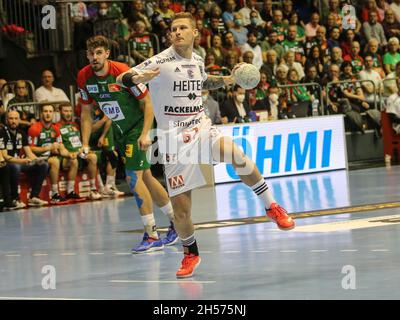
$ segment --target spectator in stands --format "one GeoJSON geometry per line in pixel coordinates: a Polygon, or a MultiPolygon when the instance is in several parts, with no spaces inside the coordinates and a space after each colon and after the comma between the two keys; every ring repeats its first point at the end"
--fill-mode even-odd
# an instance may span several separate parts
{"type": "MultiPolygon", "coordinates": [[[[223,66],[227,68],[231,71],[237,63],[241,62],[238,60],[239,58],[234,51],[227,51],[227,53],[224,53],[224,57],[225,57],[223,66]]],[[[240,58],[241,60],[241,57],[240,58]]]]}
{"type": "Polygon", "coordinates": [[[64,204],[68,201],[60,195],[58,188],[59,172],[61,165],[69,169],[67,181],[67,191],[69,199],[75,199],[79,200],[80,197],[74,192],[75,179],[78,168],[78,162],[76,158],[76,154],[67,151],[62,143],[61,134],[52,122],[54,110],[53,105],[43,105],[40,114],[40,121],[31,126],[28,132],[30,146],[34,154],[40,157],[48,157],[48,162],[50,169],[51,193],[50,204],[64,204]]]}
{"type": "Polygon", "coordinates": [[[193,17],[196,17],[197,11],[197,5],[195,1],[186,1],[185,6],[185,11],[191,13],[193,17]]]}
{"type": "Polygon", "coordinates": [[[260,72],[260,81],[256,88],[252,90],[251,91],[250,99],[250,103],[252,110],[266,110],[267,108],[267,103],[268,93],[269,83],[266,81],[268,80],[267,76],[264,72],[260,72]]]}
{"type": "Polygon", "coordinates": [[[257,42],[257,34],[254,32],[249,32],[248,35],[248,41],[242,47],[243,52],[251,51],[253,54],[253,58],[252,63],[258,68],[256,69],[260,69],[263,63],[263,59],[261,47],[260,46],[257,42]]]}
{"type": "Polygon", "coordinates": [[[326,38],[326,28],[323,26],[321,26],[317,28],[316,37],[308,41],[306,41],[305,48],[305,54],[308,55],[310,50],[312,46],[317,45],[321,48],[324,57],[329,55],[329,49],[328,42],[326,38]]]}
{"type": "Polygon", "coordinates": [[[241,14],[239,12],[235,12],[234,15],[234,27],[230,28],[229,31],[233,34],[235,39],[235,43],[240,46],[244,45],[245,42],[246,44],[248,30],[244,27],[243,26],[243,22],[241,14]]]}
{"type": "Polygon", "coordinates": [[[245,3],[244,7],[239,10],[240,15],[241,14],[243,21],[243,25],[248,25],[251,23],[250,16],[251,11],[256,11],[257,15],[257,17],[262,25],[263,24],[265,23],[262,19],[257,9],[257,1],[255,0],[245,0],[245,3]]]}
{"type": "Polygon", "coordinates": [[[211,46],[211,34],[210,30],[209,30],[203,26],[203,20],[199,19],[196,22],[197,28],[199,33],[200,41],[200,46],[201,46],[206,49],[210,48],[211,46]]]}
{"type": "Polygon", "coordinates": [[[324,67],[324,59],[323,54],[321,49],[318,45],[314,45],[310,50],[309,54],[305,63],[305,69],[307,69],[311,66],[316,66],[317,70],[319,76],[322,76],[324,67]]]}
{"type": "MultiPolygon", "coordinates": [[[[365,99],[364,93],[359,83],[354,82],[348,83],[342,83],[340,86],[342,90],[343,96],[348,99],[353,110],[355,110],[358,112],[369,108],[369,106],[365,99]]],[[[346,80],[353,81],[357,80],[356,76],[353,74],[351,61],[344,61],[340,68],[341,69],[340,80],[346,80]]]]}
{"type": "Polygon", "coordinates": [[[241,48],[237,45],[236,44],[232,32],[229,31],[225,33],[224,38],[224,43],[222,51],[224,56],[228,54],[229,52],[234,53],[237,58],[238,61],[241,62],[242,52],[241,48]]]}
{"type": "Polygon", "coordinates": [[[316,36],[316,32],[318,28],[320,25],[320,17],[318,13],[316,12],[315,12],[311,14],[311,18],[310,22],[305,25],[305,35],[307,39],[308,41],[316,36]]]}
{"type": "Polygon", "coordinates": [[[287,36],[286,39],[282,42],[282,46],[284,47],[285,52],[292,51],[295,55],[295,61],[300,63],[300,64],[304,65],[306,58],[303,44],[301,42],[297,41],[296,42],[297,30],[297,26],[293,25],[289,25],[287,32],[287,36]]]}
{"type": "Polygon", "coordinates": [[[249,113],[251,111],[249,103],[246,99],[246,90],[237,85],[235,85],[233,89],[233,96],[225,100],[221,108],[221,117],[227,117],[229,122],[237,123],[250,122],[250,118],[249,113]]]}
{"type": "Polygon", "coordinates": [[[216,64],[215,62],[215,58],[214,54],[210,52],[211,53],[207,53],[205,59],[205,68],[206,72],[212,74],[212,75],[216,75],[220,73],[221,67],[221,66],[216,64]]]}
{"type": "Polygon", "coordinates": [[[360,51],[360,46],[359,42],[355,41],[354,40],[351,47],[351,51],[350,55],[348,55],[344,56],[343,60],[346,61],[350,61],[353,67],[353,72],[354,74],[358,74],[363,68],[364,62],[363,58],[359,55],[360,51]]]}
{"type": "Polygon", "coordinates": [[[260,15],[264,22],[265,21],[271,21],[273,18],[273,5],[272,0],[264,0],[262,8],[260,12],[260,15]]]}
{"type": "Polygon", "coordinates": [[[226,117],[222,120],[218,102],[214,100],[214,98],[210,95],[208,90],[202,90],[202,100],[206,115],[211,119],[212,124],[225,124],[228,122],[226,117]]]}
{"type": "Polygon", "coordinates": [[[254,57],[254,53],[251,51],[245,51],[243,54],[243,62],[251,64],[253,64],[254,57]]]}
{"type": "Polygon", "coordinates": [[[223,51],[222,44],[222,39],[220,35],[217,34],[213,36],[211,41],[212,45],[210,49],[207,50],[207,53],[210,53],[214,55],[215,59],[215,64],[222,66],[222,65],[224,61],[223,51]]]}
{"type": "Polygon", "coordinates": [[[397,21],[400,22],[400,0],[393,0],[391,4],[390,5],[390,6],[394,13],[397,21]]]}
{"type": "MultiPolygon", "coordinates": [[[[365,64],[364,69],[359,74],[359,80],[368,80],[373,81],[374,85],[370,82],[365,82],[361,83],[361,85],[365,94],[365,98],[371,107],[374,105],[375,99],[379,100],[378,93],[381,92],[381,85],[382,79],[378,72],[373,69],[373,65],[374,61],[372,56],[369,54],[365,54],[365,64]]],[[[369,14],[372,15],[372,13],[369,14]]],[[[368,109],[368,107],[365,108],[368,109]]]]}
{"type": "Polygon", "coordinates": [[[328,73],[329,71],[329,67],[331,64],[335,64],[339,66],[342,64],[343,60],[342,55],[342,51],[340,47],[334,47],[330,55],[327,60],[327,61],[324,65],[324,74],[328,73]]]}
{"type": "Polygon", "coordinates": [[[387,42],[385,35],[384,30],[382,26],[377,20],[377,13],[376,11],[373,11],[369,12],[369,17],[368,21],[364,22],[362,27],[363,33],[367,41],[368,41],[373,38],[376,38],[382,46],[386,46],[387,42]]]}
{"type": "Polygon", "coordinates": [[[214,34],[219,34],[223,35],[226,31],[225,25],[223,20],[222,17],[222,11],[220,7],[216,4],[215,4],[211,7],[210,14],[210,25],[214,30],[211,32],[214,34]],[[219,29],[218,30],[218,32],[216,32],[215,28],[219,29]],[[216,22],[218,18],[218,25],[216,22]],[[211,19],[213,20],[211,24],[211,19]]]}
{"type": "Polygon", "coordinates": [[[219,35],[222,37],[226,31],[224,25],[221,26],[221,21],[220,23],[221,18],[219,17],[215,17],[211,16],[208,23],[205,23],[205,26],[207,26],[211,33],[211,36],[215,35],[219,35]]]}
{"type": "Polygon", "coordinates": [[[332,49],[335,47],[340,47],[340,28],[338,27],[332,27],[329,32],[328,45],[329,52],[332,52],[332,49]]]}
{"type": "Polygon", "coordinates": [[[373,70],[374,70],[379,73],[382,79],[385,77],[385,73],[383,69],[382,58],[380,54],[378,53],[379,45],[378,41],[374,38],[371,38],[366,47],[366,52],[364,53],[371,55],[373,58],[374,63],[373,64],[373,70]]]}
{"type": "Polygon", "coordinates": [[[371,13],[375,13],[376,15],[376,19],[378,22],[382,22],[384,18],[384,12],[381,10],[378,11],[378,8],[375,0],[367,0],[364,5],[364,7],[361,12],[361,20],[362,22],[366,22],[370,20],[371,14],[371,13]]]}
{"type": "MultiPolygon", "coordinates": [[[[288,98],[288,102],[290,106],[290,112],[294,114],[295,117],[305,117],[309,114],[311,114],[310,110],[311,102],[315,99],[308,93],[306,86],[296,86],[290,88],[289,91],[290,93],[288,98]]],[[[288,76],[289,84],[295,85],[300,83],[299,75],[295,69],[289,69],[288,76]]]]}
{"type": "Polygon", "coordinates": [[[393,130],[398,134],[400,133],[400,94],[399,96],[400,88],[400,79],[397,79],[396,82],[397,92],[396,92],[389,96],[387,100],[386,107],[386,112],[392,123],[393,130]]]}
{"type": "MultiPolygon", "coordinates": [[[[341,10],[339,0],[329,0],[328,5],[328,10],[326,13],[324,10],[323,15],[324,13],[327,17],[330,14],[334,16],[337,25],[340,25],[342,22],[341,10]]],[[[324,21],[327,19],[321,19],[324,21]]]]}
{"type": "Polygon", "coordinates": [[[227,30],[234,27],[234,14],[236,7],[236,1],[234,0],[226,0],[225,5],[225,10],[222,15],[223,22],[225,23],[225,26],[227,30]]]}
{"type": "Polygon", "coordinates": [[[140,20],[143,21],[146,27],[146,31],[151,32],[152,30],[152,26],[150,21],[146,14],[146,12],[143,4],[143,0],[133,0],[132,3],[131,8],[128,15],[128,21],[130,25],[133,25],[135,22],[140,20]]]}
{"type": "Polygon", "coordinates": [[[281,10],[277,9],[273,11],[273,17],[272,21],[267,22],[267,34],[270,34],[274,30],[277,34],[277,40],[278,42],[282,42],[284,40],[285,36],[286,25],[283,22],[283,15],[281,10]]]}
{"type": "Polygon", "coordinates": [[[268,84],[269,83],[271,83],[276,80],[275,79],[276,71],[279,64],[277,54],[274,49],[271,49],[266,52],[266,61],[262,66],[260,70],[262,72],[266,75],[268,84]]]}
{"type": "MultiPolygon", "coordinates": [[[[61,135],[63,145],[72,157],[78,159],[79,166],[83,168],[83,159],[87,164],[90,186],[90,191],[89,198],[92,200],[98,200],[103,197],[98,193],[96,185],[97,165],[97,155],[93,152],[88,153],[85,158],[78,157],[82,152],[82,144],[81,140],[80,129],[77,124],[73,120],[73,107],[69,104],[61,104],[60,107],[61,120],[55,126],[61,135]]],[[[72,190],[69,190],[69,195],[72,190]]],[[[74,199],[77,198],[75,194],[74,199]]]]}
{"type": "Polygon", "coordinates": [[[396,83],[395,78],[400,78],[400,62],[397,62],[396,66],[395,67],[395,71],[388,74],[385,78],[386,81],[383,81],[384,91],[384,95],[387,96],[388,96],[394,93],[397,93],[397,87],[396,83]]]}
{"type": "Polygon", "coordinates": [[[128,44],[131,50],[130,54],[133,59],[135,59],[135,64],[139,64],[146,60],[154,55],[154,51],[152,43],[149,35],[146,30],[145,22],[138,20],[134,25],[134,30],[129,39],[128,44]]]}
{"type": "Polygon", "coordinates": [[[305,76],[303,67],[301,63],[295,61],[295,53],[292,51],[287,51],[284,57],[285,63],[284,63],[288,68],[289,69],[294,69],[296,70],[299,77],[299,79],[301,79],[305,76]]]}
{"type": "Polygon", "coordinates": [[[291,25],[296,26],[297,31],[295,40],[300,42],[303,43],[304,43],[306,39],[305,35],[305,31],[299,19],[298,13],[296,12],[291,12],[293,13],[289,16],[289,20],[288,24],[291,25]]]}
{"type": "Polygon", "coordinates": [[[20,173],[22,172],[26,173],[30,181],[31,190],[28,202],[28,206],[41,206],[49,204],[39,198],[43,182],[46,177],[49,165],[42,159],[38,159],[29,146],[27,136],[25,132],[19,129],[19,124],[20,120],[19,113],[15,111],[8,111],[6,117],[6,126],[0,130],[0,150],[2,150],[3,157],[9,166],[11,199],[15,208],[23,208],[27,205],[20,200],[19,195],[18,187],[20,180],[20,173]]]}
{"type": "Polygon", "coordinates": [[[264,23],[259,20],[257,11],[251,11],[250,16],[251,23],[250,24],[245,26],[245,27],[248,31],[253,33],[256,35],[257,39],[258,40],[262,40],[263,38],[264,23]]]}
{"type": "MultiPolygon", "coordinates": [[[[310,65],[309,67],[305,69],[305,76],[302,80],[303,83],[315,83],[320,84],[321,82],[321,78],[318,74],[316,65],[310,65]]],[[[307,88],[308,92],[315,98],[319,100],[321,92],[320,91],[319,86],[308,86],[307,88]]],[[[325,92],[322,88],[322,93],[324,96],[325,92]]]]}
{"type": "Polygon", "coordinates": [[[35,90],[34,97],[34,101],[40,102],[44,102],[69,101],[69,99],[63,90],[53,86],[54,81],[54,77],[53,73],[49,70],[44,70],[42,73],[42,86],[35,90]]]}
{"type": "Polygon", "coordinates": [[[295,12],[293,8],[293,2],[290,0],[284,0],[283,3],[282,9],[283,19],[284,23],[288,24],[290,23],[290,19],[293,13],[295,12]]]}
{"type": "Polygon", "coordinates": [[[327,18],[327,20],[325,24],[324,25],[326,28],[329,34],[332,29],[332,28],[337,27],[339,28],[340,32],[342,32],[342,24],[337,24],[335,15],[333,14],[329,14],[327,18]]]}
{"type": "Polygon", "coordinates": [[[33,102],[33,98],[29,96],[29,92],[27,83],[23,80],[18,80],[15,84],[14,88],[15,92],[15,96],[9,101],[8,105],[8,109],[10,109],[18,111],[20,115],[20,120],[19,124],[26,132],[30,125],[36,122],[35,115],[35,105],[17,105],[22,104],[33,102]]]}
{"type": "Polygon", "coordinates": [[[281,61],[285,52],[283,47],[282,45],[278,43],[278,35],[276,31],[271,31],[271,32],[265,39],[261,44],[261,48],[264,56],[263,57],[263,61],[265,61],[267,57],[266,56],[266,52],[271,49],[272,49],[276,52],[278,61],[281,61]]]}
{"type": "Polygon", "coordinates": [[[205,59],[206,54],[206,50],[200,45],[201,38],[202,37],[198,36],[194,39],[193,50],[196,54],[197,54],[203,59],[205,59]]]}
{"type": "Polygon", "coordinates": [[[385,17],[382,23],[382,27],[383,27],[386,39],[390,39],[392,37],[399,37],[400,35],[400,25],[399,21],[396,20],[395,15],[392,9],[390,7],[385,13],[385,17]]]}
{"type": "Polygon", "coordinates": [[[341,45],[342,53],[343,57],[351,54],[351,46],[354,40],[355,42],[356,40],[355,33],[353,29],[348,29],[344,31],[345,33],[345,37],[343,42],[342,40],[340,47],[341,45]]]}
{"type": "Polygon", "coordinates": [[[395,37],[393,37],[389,39],[388,44],[388,52],[385,53],[383,57],[383,64],[386,74],[388,74],[394,70],[396,63],[400,61],[400,53],[398,52],[399,46],[399,39],[395,37]]]}
{"type": "Polygon", "coordinates": [[[151,17],[152,28],[153,32],[157,34],[160,42],[160,46],[162,50],[166,49],[168,46],[167,42],[168,38],[169,28],[171,24],[171,19],[174,13],[169,7],[170,1],[168,0],[159,0],[159,5],[154,11],[151,17]]]}

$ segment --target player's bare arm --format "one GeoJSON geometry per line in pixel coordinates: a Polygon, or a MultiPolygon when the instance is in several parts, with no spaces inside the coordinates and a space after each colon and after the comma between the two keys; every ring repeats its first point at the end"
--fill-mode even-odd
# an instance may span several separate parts
{"type": "Polygon", "coordinates": [[[102,147],[104,144],[104,140],[112,124],[112,120],[110,119],[106,116],[104,116],[101,121],[105,124],[103,128],[103,131],[100,137],[99,136],[98,144],[97,142],[98,147],[102,147]]]}
{"type": "Polygon", "coordinates": [[[131,70],[125,72],[120,74],[117,78],[116,80],[117,84],[128,88],[138,84],[141,83],[145,84],[160,74],[160,70],[158,67],[157,69],[151,70],[146,70],[142,71],[139,73],[131,69],[131,70]]]}
{"type": "Polygon", "coordinates": [[[234,80],[233,76],[213,76],[209,75],[207,79],[204,81],[203,85],[203,89],[212,90],[218,89],[228,85],[230,85],[234,84],[234,80]]]}
{"type": "Polygon", "coordinates": [[[138,140],[138,144],[140,149],[143,150],[147,150],[149,146],[150,146],[152,142],[149,136],[149,132],[152,126],[154,120],[154,116],[152,103],[149,94],[147,94],[143,101],[144,122],[142,132],[138,140]]]}
{"type": "Polygon", "coordinates": [[[92,104],[82,104],[81,117],[81,126],[82,140],[83,150],[86,154],[89,150],[89,140],[91,132],[92,126],[92,111],[91,113],[92,108],[92,104]]]}

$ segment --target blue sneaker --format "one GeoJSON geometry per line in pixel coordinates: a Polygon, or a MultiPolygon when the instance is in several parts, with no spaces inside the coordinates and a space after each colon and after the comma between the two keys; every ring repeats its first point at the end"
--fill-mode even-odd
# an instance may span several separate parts
{"type": "Polygon", "coordinates": [[[164,247],[163,242],[160,238],[156,239],[149,237],[148,233],[145,232],[143,238],[142,242],[136,247],[131,250],[131,252],[135,254],[151,252],[159,250],[162,250],[164,247]]]}
{"type": "Polygon", "coordinates": [[[167,233],[166,237],[163,240],[162,238],[162,243],[166,246],[170,246],[176,244],[176,243],[179,239],[178,235],[173,227],[170,226],[167,233]]]}

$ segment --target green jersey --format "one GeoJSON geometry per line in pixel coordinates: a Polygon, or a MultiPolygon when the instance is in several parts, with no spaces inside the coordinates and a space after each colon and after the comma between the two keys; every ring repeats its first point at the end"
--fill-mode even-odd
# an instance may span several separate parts
{"type": "Polygon", "coordinates": [[[102,77],[96,76],[90,64],[79,71],[77,81],[80,97],[81,104],[89,104],[96,103],[106,116],[112,120],[115,128],[121,132],[119,133],[125,134],[129,132],[133,129],[137,129],[141,130],[143,128],[144,114],[142,110],[142,104],[140,100],[144,98],[148,92],[147,87],[141,84],[130,88],[124,88],[115,83],[117,76],[126,71],[131,70],[128,66],[122,63],[112,61],[108,61],[109,66],[108,74],[102,77]]]}
{"type": "Polygon", "coordinates": [[[81,147],[82,149],[81,137],[79,129],[77,124],[75,123],[62,123],[60,122],[56,124],[56,126],[61,134],[62,141],[66,149],[70,152],[78,152],[81,147]]]}

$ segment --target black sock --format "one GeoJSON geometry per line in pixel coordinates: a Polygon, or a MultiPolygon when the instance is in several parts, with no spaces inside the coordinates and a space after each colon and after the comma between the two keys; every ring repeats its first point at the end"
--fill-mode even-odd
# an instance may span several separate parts
{"type": "Polygon", "coordinates": [[[183,246],[184,248],[184,253],[187,254],[193,254],[197,256],[199,255],[198,246],[197,248],[197,243],[198,242],[194,241],[195,242],[188,246],[183,246]]]}

